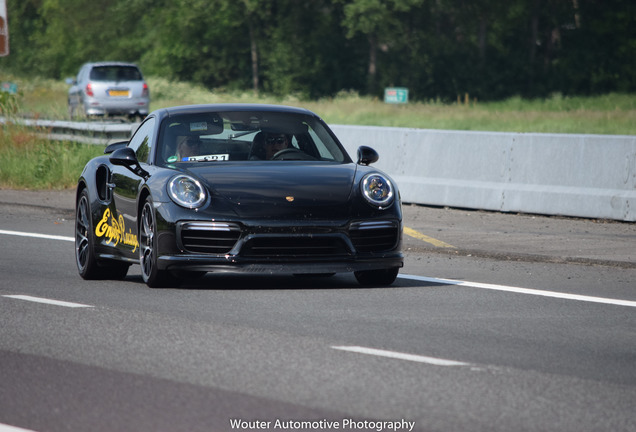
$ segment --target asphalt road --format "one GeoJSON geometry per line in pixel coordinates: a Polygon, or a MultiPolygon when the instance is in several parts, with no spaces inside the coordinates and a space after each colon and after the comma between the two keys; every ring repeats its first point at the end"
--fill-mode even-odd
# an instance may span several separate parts
{"type": "Polygon", "coordinates": [[[180,289],[148,289],[135,267],[125,281],[83,281],[76,273],[73,252],[73,192],[0,192],[0,432],[17,429],[41,431],[399,430],[442,431],[636,431],[636,237],[635,224],[411,206],[405,206],[405,268],[392,288],[361,289],[350,274],[323,279],[213,275],[180,289]]]}

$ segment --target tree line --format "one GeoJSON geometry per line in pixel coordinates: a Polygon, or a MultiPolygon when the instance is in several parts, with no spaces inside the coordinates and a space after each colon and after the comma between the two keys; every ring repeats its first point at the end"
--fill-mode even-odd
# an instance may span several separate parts
{"type": "Polygon", "coordinates": [[[16,74],[61,78],[73,76],[85,61],[116,60],[136,62],[147,75],[197,83],[213,89],[250,90],[276,95],[294,94],[308,98],[330,97],[343,90],[380,96],[386,86],[408,87],[410,99],[451,101],[466,94],[481,100],[494,100],[516,95],[539,98],[557,92],[566,95],[580,95],[636,91],[636,3],[630,0],[7,0],[11,55],[0,60],[0,69],[16,74]]]}

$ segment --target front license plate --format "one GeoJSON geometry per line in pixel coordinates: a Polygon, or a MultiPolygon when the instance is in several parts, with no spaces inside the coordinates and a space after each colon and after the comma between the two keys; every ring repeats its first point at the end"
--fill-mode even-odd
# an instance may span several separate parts
{"type": "Polygon", "coordinates": [[[128,97],[130,93],[128,90],[109,90],[109,96],[120,97],[128,97]]]}

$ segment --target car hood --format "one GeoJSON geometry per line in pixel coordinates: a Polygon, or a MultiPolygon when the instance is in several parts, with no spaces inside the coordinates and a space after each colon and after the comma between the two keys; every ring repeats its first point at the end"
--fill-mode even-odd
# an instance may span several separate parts
{"type": "Polygon", "coordinates": [[[348,164],[277,162],[254,163],[247,164],[218,164],[191,167],[188,171],[203,181],[212,195],[212,207],[219,198],[230,206],[237,216],[247,218],[333,219],[348,216],[350,212],[350,199],[356,173],[356,164],[348,164]]]}

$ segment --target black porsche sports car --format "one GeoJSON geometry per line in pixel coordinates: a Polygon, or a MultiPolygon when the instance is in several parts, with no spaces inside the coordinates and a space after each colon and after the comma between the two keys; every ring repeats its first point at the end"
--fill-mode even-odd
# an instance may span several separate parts
{"type": "Polygon", "coordinates": [[[379,155],[370,147],[360,146],[355,164],[331,130],[317,115],[304,109],[271,105],[222,104],[184,106],[157,110],[148,115],[129,141],[108,145],[104,155],[88,161],[77,185],[75,254],[79,274],[85,279],[124,278],[131,264],[140,264],[144,281],[151,287],[177,285],[181,279],[200,276],[208,272],[233,272],[329,275],[341,272],[353,272],[361,285],[391,285],[403,265],[402,244],[402,210],[397,186],[386,174],[369,166],[379,155]]]}

